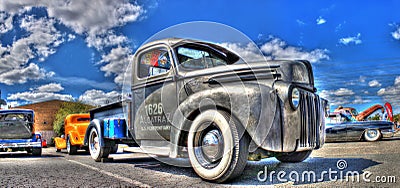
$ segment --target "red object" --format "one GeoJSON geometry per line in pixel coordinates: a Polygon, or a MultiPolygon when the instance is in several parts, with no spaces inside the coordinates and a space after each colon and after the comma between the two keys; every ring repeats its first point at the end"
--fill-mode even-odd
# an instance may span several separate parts
{"type": "Polygon", "coordinates": [[[47,142],[44,138],[42,141],[42,147],[45,148],[47,147],[47,142]]]}
{"type": "Polygon", "coordinates": [[[363,111],[359,114],[356,116],[356,120],[358,121],[362,121],[370,115],[376,111],[380,109],[381,109],[383,114],[384,111],[383,106],[378,104],[374,105],[363,111]]]}
{"type": "Polygon", "coordinates": [[[393,123],[393,113],[391,104],[388,102],[386,102],[384,106],[386,110],[386,112],[391,122],[392,121],[393,123]]]}

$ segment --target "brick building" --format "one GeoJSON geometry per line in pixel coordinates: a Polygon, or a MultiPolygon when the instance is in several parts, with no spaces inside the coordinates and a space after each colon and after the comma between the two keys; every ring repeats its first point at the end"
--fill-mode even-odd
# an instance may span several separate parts
{"type": "Polygon", "coordinates": [[[34,122],[35,131],[41,133],[43,138],[47,140],[48,142],[50,141],[52,137],[56,136],[53,130],[53,123],[55,119],[55,116],[57,112],[61,107],[62,103],[66,102],[71,103],[67,101],[57,100],[50,100],[48,101],[40,102],[31,104],[14,107],[12,108],[17,109],[30,109],[34,110],[35,114],[35,124],[34,122]]]}

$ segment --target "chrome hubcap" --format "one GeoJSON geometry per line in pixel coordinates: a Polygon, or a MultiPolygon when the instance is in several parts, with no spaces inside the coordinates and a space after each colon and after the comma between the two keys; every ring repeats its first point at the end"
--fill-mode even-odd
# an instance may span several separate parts
{"type": "Polygon", "coordinates": [[[206,133],[202,140],[202,147],[201,147],[204,154],[211,162],[215,162],[216,161],[222,157],[223,145],[222,137],[220,131],[214,129],[206,133]]]}
{"type": "Polygon", "coordinates": [[[376,130],[369,130],[368,133],[367,133],[369,137],[376,137],[377,135],[377,134],[376,130]]]}
{"type": "Polygon", "coordinates": [[[95,153],[97,152],[99,143],[98,142],[99,140],[97,134],[93,133],[90,140],[91,141],[90,146],[90,150],[94,152],[95,153]]]}
{"type": "Polygon", "coordinates": [[[67,145],[67,151],[70,152],[70,143],[68,138],[66,143],[67,145]]]}

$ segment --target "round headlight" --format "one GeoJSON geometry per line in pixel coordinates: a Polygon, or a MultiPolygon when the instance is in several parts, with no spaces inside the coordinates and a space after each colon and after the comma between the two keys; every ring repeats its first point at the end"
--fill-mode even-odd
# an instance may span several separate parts
{"type": "Polygon", "coordinates": [[[300,97],[300,93],[298,89],[297,88],[293,88],[291,94],[291,104],[294,109],[297,109],[298,105],[299,107],[300,97]]]}

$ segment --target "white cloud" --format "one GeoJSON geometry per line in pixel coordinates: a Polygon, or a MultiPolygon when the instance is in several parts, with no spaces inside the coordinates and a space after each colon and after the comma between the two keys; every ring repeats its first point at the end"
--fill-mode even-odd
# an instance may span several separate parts
{"type": "MultiPolygon", "coordinates": [[[[33,88],[31,88],[30,91],[20,92],[9,94],[7,98],[8,104],[14,104],[14,106],[18,106],[22,104],[33,103],[41,102],[55,99],[67,101],[75,101],[76,99],[72,95],[68,94],[64,94],[58,93],[65,89],[61,84],[57,83],[51,83],[43,85],[33,88]]],[[[96,106],[99,106],[111,103],[120,100],[121,93],[116,91],[105,92],[101,90],[92,89],[86,91],[81,95],[78,98],[79,101],[96,106]]]]}
{"type": "Polygon", "coordinates": [[[94,90],[89,90],[84,93],[79,97],[79,101],[81,101],[84,103],[85,103],[97,106],[104,105],[110,103],[116,102],[118,101],[118,97],[122,96],[121,95],[119,92],[113,91],[107,93],[103,91],[92,89],[94,90]]]}
{"type": "Polygon", "coordinates": [[[13,29],[13,25],[12,24],[13,20],[13,16],[11,16],[8,14],[4,12],[0,12],[0,33],[5,33],[13,29]]]}
{"type": "Polygon", "coordinates": [[[346,45],[351,44],[349,43],[353,43],[357,45],[357,44],[361,44],[362,42],[361,38],[360,40],[361,34],[359,33],[358,32],[357,36],[353,37],[348,37],[339,39],[339,43],[346,45]]]}
{"type": "Polygon", "coordinates": [[[354,92],[352,90],[345,88],[339,88],[338,90],[334,91],[333,92],[334,95],[339,96],[349,96],[354,95],[354,92]]]}
{"type": "Polygon", "coordinates": [[[364,99],[360,96],[354,96],[355,94],[355,92],[349,89],[345,88],[340,88],[336,90],[322,90],[319,94],[321,97],[326,99],[329,101],[330,105],[338,106],[340,105],[359,104],[363,104],[371,102],[371,100],[368,100],[364,99]]]}
{"type": "Polygon", "coordinates": [[[52,79],[58,82],[60,82],[64,85],[75,86],[89,86],[92,88],[100,89],[109,90],[116,88],[116,84],[111,82],[105,81],[90,80],[86,78],[80,77],[60,77],[56,76],[52,79]]]}
{"type": "MultiPolygon", "coordinates": [[[[249,43],[245,45],[243,45],[236,43],[221,43],[220,45],[231,50],[231,51],[235,52],[239,55],[247,62],[255,61],[259,60],[263,60],[267,57],[264,57],[264,56],[258,47],[253,43],[249,43]]],[[[271,58],[266,58],[269,59],[271,58]]]]}
{"type": "Polygon", "coordinates": [[[359,78],[359,82],[365,83],[364,82],[366,81],[366,77],[364,76],[360,76],[359,78]]]}
{"type": "Polygon", "coordinates": [[[374,80],[371,81],[367,84],[371,87],[379,87],[383,84],[379,83],[379,82],[380,81],[374,80]]]}
{"type": "Polygon", "coordinates": [[[272,37],[270,41],[262,45],[260,49],[264,54],[268,56],[272,59],[287,59],[291,60],[296,59],[304,59],[309,61],[313,63],[318,62],[325,59],[325,60],[329,60],[329,56],[327,55],[328,51],[327,49],[316,49],[308,52],[298,47],[289,46],[282,40],[281,39],[272,37]]]}
{"type": "Polygon", "coordinates": [[[55,53],[55,48],[59,46],[63,41],[61,33],[54,28],[55,20],[51,19],[45,19],[43,18],[37,19],[32,16],[26,16],[21,21],[21,28],[28,32],[28,36],[17,40],[10,46],[0,48],[0,79],[0,83],[4,83],[10,85],[17,83],[24,83],[30,80],[36,80],[45,78],[52,75],[52,72],[47,72],[36,64],[28,62],[37,57],[40,61],[47,58],[51,54],[55,53]]]}
{"type": "MultiPolygon", "coordinates": [[[[142,6],[127,0],[101,1],[96,1],[64,0],[59,1],[47,0],[40,1],[30,0],[6,0],[0,2],[0,11],[5,11],[0,16],[0,23],[5,23],[0,26],[0,32],[6,32],[13,28],[7,23],[12,23],[12,17],[15,15],[21,15],[35,7],[41,7],[47,10],[47,15],[38,20],[32,16],[28,17],[21,22],[21,27],[32,33],[30,37],[21,39],[17,41],[10,47],[4,47],[0,45],[0,74],[10,70],[16,67],[20,67],[28,64],[32,59],[36,58],[40,61],[45,61],[48,56],[56,52],[55,47],[59,46],[64,41],[63,37],[68,41],[74,40],[76,36],[72,34],[62,35],[54,27],[54,23],[60,23],[70,28],[76,33],[84,36],[87,43],[88,47],[93,47],[101,53],[104,58],[115,52],[103,52],[105,47],[125,46],[129,42],[126,36],[115,34],[114,29],[130,22],[137,21],[145,11],[142,6]],[[32,43],[30,39],[36,39],[37,43],[32,43]],[[56,37],[56,40],[49,37],[56,37]]],[[[101,69],[108,75],[114,72],[116,76],[115,81],[120,82],[121,78],[114,68],[120,63],[113,61],[101,61],[104,62],[110,62],[110,65],[104,65],[101,69]]],[[[19,82],[8,81],[8,83],[14,84],[19,82]]]]}
{"type": "Polygon", "coordinates": [[[60,85],[62,84],[56,83],[51,83],[49,84],[43,85],[36,88],[37,92],[49,92],[53,93],[55,92],[59,92],[65,89],[60,85]]]}
{"type": "Polygon", "coordinates": [[[12,85],[16,83],[20,84],[25,83],[29,80],[38,80],[51,77],[54,75],[54,72],[47,72],[43,69],[39,68],[36,64],[30,63],[27,67],[19,68],[15,68],[6,72],[0,73],[0,83],[3,83],[8,85],[12,85]]]}
{"type": "Polygon", "coordinates": [[[400,40],[400,27],[399,27],[396,29],[397,30],[391,33],[393,38],[397,40],[400,40]]]}
{"type": "Polygon", "coordinates": [[[317,25],[320,25],[326,23],[327,21],[320,16],[316,21],[317,25]]]}
{"type": "Polygon", "coordinates": [[[323,90],[319,92],[319,95],[323,98],[328,100],[330,105],[335,105],[333,106],[349,104],[351,101],[349,96],[336,96],[334,93],[336,92],[333,90],[323,90]]]}
{"type": "Polygon", "coordinates": [[[120,35],[118,36],[111,31],[104,34],[98,35],[91,35],[86,38],[86,41],[89,47],[93,47],[100,51],[101,50],[105,47],[116,46],[123,44],[127,42],[128,42],[128,38],[126,36],[120,35]]]}
{"type": "Polygon", "coordinates": [[[400,106],[400,76],[397,76],[394,81],[394,85],[384,88],[382,88],[377,92],[378,96],[382,96],[384,100],[391,103],[394,107],[395,108],[399,108],[400,106]]]}
{"type": "Polygon", "coordinates": [[[76,36],[72,34],[68,34],[67,38],[68,36],[67,40],[68,42],[73,40],[77,37],[76,36]]]}
{"type": "Polygon", "coordinates": [[[129,61],[132,61],[133,58],[131,49],[126,47],[122,47],[118,46],[120,47],[114,48],[112,49],[109,54],[105,55],[102,56],[101,64],[102,63],[108,62],[108,64],[104,65],[99,69],[105,72],[105,76],[116,75],[116,78],[113,80],[118,84],[122,84],[123,80],[123,76],[125,72],[125,71],[128,67],[129,61]]]}
{"type": "Polygon", "coordinates": [[[365,100],[361,98],[363,97],[359,96],[355,96],[355,98],[352,103],[353,104],[363,104],[371,102],[371,100],[365,100]]]}
{"type": "Polygon", "coordinates": [[[55,99],[69,101],[73,100],[73,99],[72,95],[67,94],[63,94],[55,93],[63,90],[63,87],[59,84],[54,83],[50,83],[50,84],[40,86],[36,88],[32,89],[32,91],[20,92],[8,95],[7,100],[16,101],[25,101],[31,103],[46,101],[55,99]]]}
{"type": "Polygon", "coordinates": [[[317,49],[310,51],[306,51],[298,47],[289,46],[282,40],[276,37],[270,36],[270,40],[262,45],[259,49],[254,43],[249,43],[244,45],[235,43],[224,43],[220,44],[220,45],[229,49],[237,53],[247,62],[255,61],[260,60],[269,60],[273,59],[282,60],[297,60],[302,59],[307,60],[313,63],[318,62],[322,60],[328,60],[329,56],[327,55],[328,51],[327,49],[317,49]]]}
{"type": "Polygon", "coordinates": [[[46,7],[49,17],[57,18],[60,22],[69,27],[79,34],[89,34],[89,35],[102,33],[112,28],[126,24],[126,23],[136,21],[144,11],[141,6],[129,3],[129,1],[125,0],[101,1],[61,0],[63,1],[46,0],[41,1],[29,0],[11,0],[9,1],[1,1],[0,6],[0,10],[10,12],[15,14],[22,10],[31,8],[32,7],[46,7]]]}
{"type": "Polygon", "coordinates": [[[299,26],[303,26],[307,24],[303,21],[298,19],[296,21],[299,26]]]}

